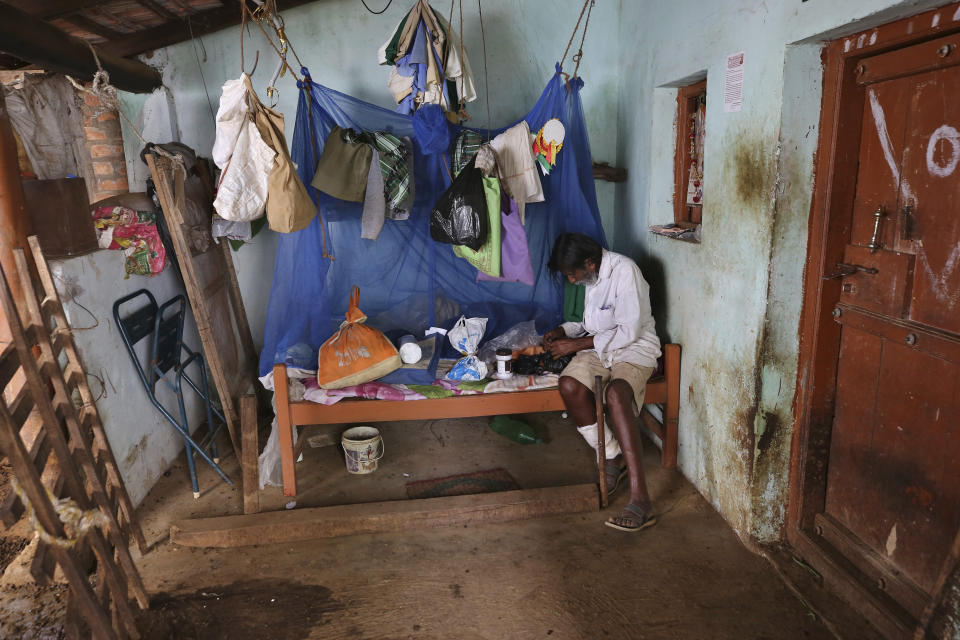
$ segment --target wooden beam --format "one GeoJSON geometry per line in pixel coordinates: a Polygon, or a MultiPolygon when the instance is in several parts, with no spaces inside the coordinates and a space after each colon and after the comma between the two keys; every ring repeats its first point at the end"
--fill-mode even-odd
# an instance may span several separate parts
{"type": "Polygon", "coordinates": [[[136,0],[136,2],[162,18],[169,21],[174,21],[178,20],[182,17],[176,14],[175,14],[153,0],[136,0]]]}
{"type": "Polygon", "coordinates": [[[11,5],[33,16],[44,19],[51,19],[71,14],[103,4],[103,0],[7,0],[7,4],[11,5]]]}
{"type": "MultiPolygon", "coordinates": [[[[128,57],[188,40],[191,38],[190,27],[192,25],[193,36],[196,37],[239,24],[241,19],[240,3],[230,3],[222,8],[199,12],[191,15],[189,25],[185,18],[175,23],[168,23],[140,31],[117,39],[103,45],[102,49],[120,57],[128,57]]],[[[316,0],[290,0],[280,4],[281,12],[316,0]]],[[[257,30],[256,25],[251,28],[257,30]]]]}
{"type": "MultiPolygon", "coordinates": [[[[5,103],[5,91],[0,85],[0,262],[17,308],[22,308],[25,302],[23,289],[20,283],[13,250],[17,247],[26,247],[30,224],[20,177],[19,160],[14,134],[5,103]]],[[[0,309],[0,342],[10,342],[11,336],[4,312],[0,309]]],[[[4,45],[0,37],[0,46],[4,45]]]]}
{"type": "Polygon", "coordinates": [[[230,547],[282,543],[359,534],[430,529],[436,527],[501,522],[564,514],[597,511],[599,503],[596,484],[577,485],[470,495],[299,509],[254,514],[183,520],[172,524],[170,539],[172,543],[194,547],[230,547]]]}
{"type": "MultiPolygon", "coordinates": [[[[91,80],[98,67],[90,47],[82,40],[69,35],[42,20],[4,3],[0,3],[0,51],[40,66],[47,70],[56,71],[74,76],[84,80],[91,80]]],[[[150,92],[162,84],[160,74],[154,69],[138,61],[122,59],[99,48],[99,60],[110,76],[111,83],[119,89],[136,93],[150,92]]]]}
{"type": "Polygon", "coordinates": [[[603,180],[611,182],[624,182],[627,178],[627,170],[623,168],[611,167],[608,162],[594,162],[592,166],[593,168],[593,176],[595,180],[603,180]]]}
{"type": "Polygon", "coordinates": [[[109,40],[115,39],[125,35],[99,23],[92,19],[82,14],[77,13],[72,15],[64,16],[61,19],[92,34],[100,36],[109,40]]]}

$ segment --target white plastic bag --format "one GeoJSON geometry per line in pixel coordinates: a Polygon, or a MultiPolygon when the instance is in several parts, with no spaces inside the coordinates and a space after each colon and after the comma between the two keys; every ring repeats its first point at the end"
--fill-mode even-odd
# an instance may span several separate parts
{"type": "MultiPolygon", "coordinates": [[[[262,453],[258,457],[259,488],[263,490],[267,485],[283,486],[281,455],[279,437],[278,421],[275,417],[272,423],[270,435],[262,453]]],[[[288,387],[289,396],[291,401],[303,401],[305,390],[304,386],[297,378],[289,378],[288,387]]],[[[298,440],[297,427],[291,424],[292,440],[295,444],[298,440]]],[[[271,400],[275,416],[277,414],[275,401],[271,400]]],[[[302,453],[298,461],[303,461],[302,453]]],[[[272,389],[272,371],[270,383],[272,389]]]]}
{"type": "Polygon", "coordinates": [[[536,330],[534,320],[518,323],[502,334],[487,341],[479,351],[478,356],[489,366],[496,361],[495,354],[497,349],[504,348],[515,350],[521,350],[526,348],[540,345],[543,339],[536,330]]]}
{"type": "Polygon", "coordinates": [[[264,215],[268,189],[268,180],[276,152],[266,144],[250,115],[247,94],[249,90],[248,80],[243,73],[240,78],[228,81],[223,85],[221,98],[216,120],[216,136],[212,152],[214,162],[223,171],[214,203],[217,214],[228,221],[249,222],[264,215]]]}
{"type": "Polygon", "coordinates": [[[485,332],[487,318],[466,318],[462,315],[447,335],[450,342],[465,357],[458,360],[446,377],[447,379],[468,381],[485,379],[488,371],[487,367],[475,354],[485,332]]]}

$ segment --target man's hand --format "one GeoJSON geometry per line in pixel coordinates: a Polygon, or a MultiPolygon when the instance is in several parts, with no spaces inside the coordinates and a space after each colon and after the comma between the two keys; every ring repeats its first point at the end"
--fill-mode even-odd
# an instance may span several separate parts
{"type": "Polygon", "coordinates": [[[559,339],[567,337],[562,327],[557,327],[547,332],[543,337],[543,344],[548,347],[550,344],[559,339]]]}
{"type": "Polygon", "coordinates": [[[546,346],[547,351],[555,359],[592,347],[592,337],[585,338],[559,338],[552,341],[546,346]]]}

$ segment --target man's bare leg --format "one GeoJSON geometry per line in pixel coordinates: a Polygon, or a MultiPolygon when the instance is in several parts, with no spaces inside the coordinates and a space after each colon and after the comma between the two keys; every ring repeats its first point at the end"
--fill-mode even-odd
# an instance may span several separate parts
{"type": "Polygon", "coordinates": [[[652,506],[646,485],[642,459],[642,447],[641,436],[635,422],[633,409],[634,403],[634,393],[629,383],[621,379],[613,379],[606,388],[606,401],[613,425],[613,429],[619,442],[629,473],[630,499],[629,507],[608,521],[622,528],[639,529],[643,523],[643,515],[650,516],[652,512],[652,506]]]}
{"type": "MultiPolygon", "coordinates": [[[[592,391],[576,379],[568,376],[561,376],[558,383],[560,392],[568,412],[579,428],[595,424],[597,420],[594,395],[592,391]]],[[[619,455],[612,459],[608,459],[606,467],[608,489],[614,487],[621,475],[619,471],[623,464],[623,456],[619,455]]]]}

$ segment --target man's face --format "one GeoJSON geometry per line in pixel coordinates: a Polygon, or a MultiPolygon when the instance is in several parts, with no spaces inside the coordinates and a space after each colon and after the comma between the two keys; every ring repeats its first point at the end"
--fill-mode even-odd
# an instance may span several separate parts
{"type": "Polygon", "coordinates": [[[574,269],[568,269],[561,272],[571,284],[576,285],[589,286],[597,283],[598,277],[598,271],[592,260],[588,259],[585,263],[583,267],[574,269]]]}

